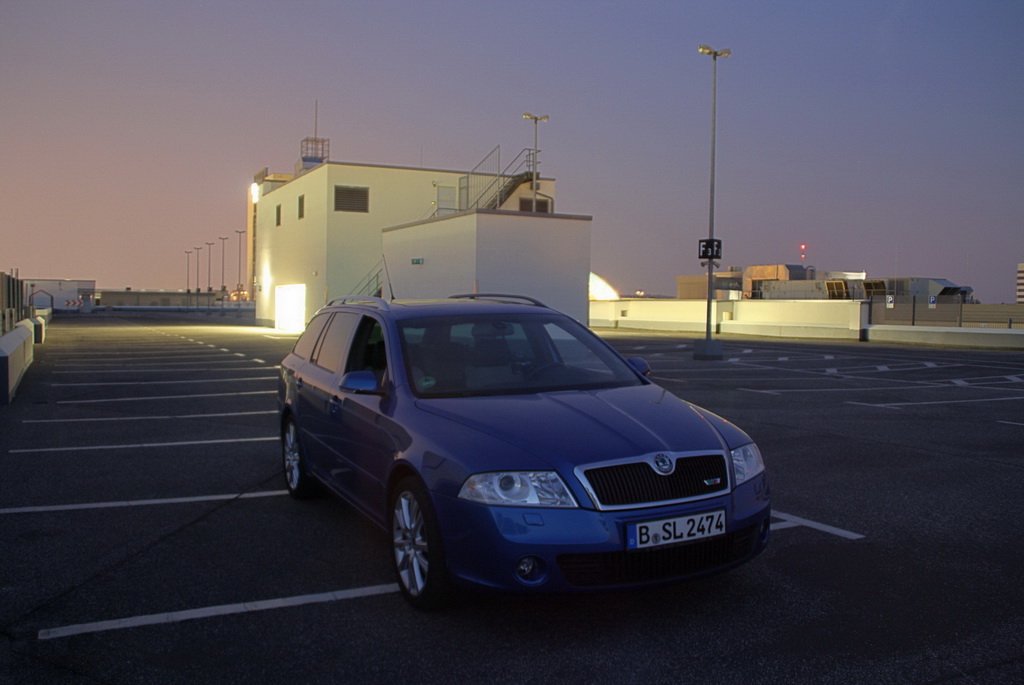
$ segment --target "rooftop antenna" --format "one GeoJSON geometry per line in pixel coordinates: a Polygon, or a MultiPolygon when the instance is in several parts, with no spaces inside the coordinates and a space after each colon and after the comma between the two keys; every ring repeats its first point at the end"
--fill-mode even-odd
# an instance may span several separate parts
{"type": "MultiPolygon", "coordinates": [[[[300,165],[302,170],[307,170],[316,166],[329,160],[329,152],[330,140],[327,138],[321,138],[318,134],[318,99],[316,99],[314,110],[314,136],[305,138],[302,140],[300,165]]],[[[299,170],[295,173],[302,173],[299,170]]]]}

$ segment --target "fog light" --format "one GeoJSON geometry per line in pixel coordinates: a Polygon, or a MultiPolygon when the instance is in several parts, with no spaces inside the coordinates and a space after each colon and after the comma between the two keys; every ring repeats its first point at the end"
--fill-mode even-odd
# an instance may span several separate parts
{"type": "Polygon", "coordinates": [[[532,556],[527,556],[522,558],[516,563],[515,570],[515,576],[522,583],[530,585],[536,585],[545,582],[548,576],[547,565],[542,559],[532,556]]]}

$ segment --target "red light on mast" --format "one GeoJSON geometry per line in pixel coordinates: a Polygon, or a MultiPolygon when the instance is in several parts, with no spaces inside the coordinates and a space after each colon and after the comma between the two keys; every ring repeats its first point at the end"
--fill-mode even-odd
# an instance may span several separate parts
{"type": "Polygon", "coordinates": [[[800,249],[800,256],[801,260],[805,260],[806,258],[806,244],[802,243],[799,245],[800,249]]]}

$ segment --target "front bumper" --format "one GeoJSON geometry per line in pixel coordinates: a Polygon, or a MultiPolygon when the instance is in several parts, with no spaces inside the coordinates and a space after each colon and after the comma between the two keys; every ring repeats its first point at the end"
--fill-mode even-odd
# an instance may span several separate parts
{"type": "Polygon", "coordinates": [[[443,533],[449,571],[457,582],[478,587],[504,590],[565,591],[626,587],[676,581],[725,570],[747,562],[761,552],[767,544],[770,518],[770,502],[765,474],[723,496],[667,506],[611,511],[487,506],[435,494],[434,500],[443,533]],[[722,509],[726,512],[726,534],[683,543],[639,550],[626,550],[626,528],[631,524],[722,509]],[[523,559],[529,559],[533,569],[530,574],[516,573],[523,559]]]}

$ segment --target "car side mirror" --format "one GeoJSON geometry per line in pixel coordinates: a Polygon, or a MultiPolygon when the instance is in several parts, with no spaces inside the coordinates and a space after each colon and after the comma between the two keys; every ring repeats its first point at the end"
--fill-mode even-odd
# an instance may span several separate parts
{"type": "Polygon", "coordinates": [[[642,358],[632,357],[627,359],[627,361],[633,368],[636,371],[646,378],[651,375],[651,366],[642,358]]]}
{"type": "Polygon", "coordinates": [[[373,371],[361,370],[363,371],[352,371],[345,374],[341,380],[340,389],[344,392],[348,392],[358,394],[372,394],[383,395],[384,392],[373,371]]]}

